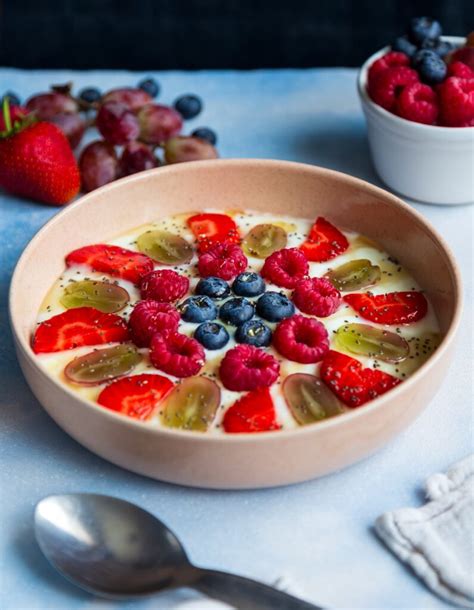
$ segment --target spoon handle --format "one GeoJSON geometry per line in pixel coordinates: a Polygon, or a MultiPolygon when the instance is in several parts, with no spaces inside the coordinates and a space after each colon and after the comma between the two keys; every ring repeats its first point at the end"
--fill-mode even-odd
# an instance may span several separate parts
{"type": "Polygon", "coordinates": [[[211,597],[218,599],[236,608],[244,610],[322,610],[322,608],[306,602],[275,588],[244,577],[214,570],[199,569],[196,580],[190,586],[211,597]]]}

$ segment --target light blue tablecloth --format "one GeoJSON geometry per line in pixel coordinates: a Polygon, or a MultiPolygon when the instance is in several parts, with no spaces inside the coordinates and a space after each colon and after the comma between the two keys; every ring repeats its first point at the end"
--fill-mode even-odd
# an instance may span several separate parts
{"type": "MultiPolygon", "coordinates": [[[[375,517],[389,509],[423,502],[419,487],[427,476],[466,455],[472,448],[471,376],[472,354],[472,281],[472,208],[416,206],[441,232],[455,250],[466,284],[466,310],[455,363],[437,397],[414,425],[372,458],[330,477],[291,487],[263,491],[223,492],[190,489],[164,484],[126,472],[100,459],[73,441],[46,415],[26,385],[16,361],[7,320],[7,292],[12,270],[25,244],[56,209],[0,194],[0,302],[1,324],[0,347],[0,468],[1,476],[0,527],[1,559],[0,573],[2,609],[10,609],[171,608],[194,593],[184,592],[127,604],[100,601],[80,591],[56,574],[41,556],[32,535],[32,514],[35,503],[46,494],[85,491],[122,496],[157,514],[181,536],[192,559],[199,564],[241,573],[269,582],[284,574],[305,596],[316,603],[335,608],[443,608],[448,607],[424,588],[378,541],[371,530],[375,517]]],[[[197,92],[205,101],[204,113],[189,124],[189,129],[202,124],[214,127],[219,135],[219,149],[222,157],[263,157],[296,160],[333,168],[378,183],[370,162],[363,118],[356,95],[354,69],[284,71],[167,73],[157,75],[163,87],[162,102],[171,103],[180,93],[197,92]]],[[[48,84],[73,80],[76,86],[96,85],[102,88],[134,84],[140,75],[121,72],[26,72],[0,69],[0,93],[11,88],[23,97],[47,88],[48,84]]]]}

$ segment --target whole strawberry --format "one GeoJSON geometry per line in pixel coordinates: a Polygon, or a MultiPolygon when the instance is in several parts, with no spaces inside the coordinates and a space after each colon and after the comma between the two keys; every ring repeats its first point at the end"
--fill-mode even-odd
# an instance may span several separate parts
{"type": "Polygon", "coordinates": [[[80,177],[77,164],[67,139],[59,128],[48,122],[34,122],[28,117],[21,121],[12,123],[8,101],[4,101],[3,116],[5,128],[0,134],[0,186],[12,194],[55,205],[61,205],[67,203],[78,193],[80,185],[80,177]]]}

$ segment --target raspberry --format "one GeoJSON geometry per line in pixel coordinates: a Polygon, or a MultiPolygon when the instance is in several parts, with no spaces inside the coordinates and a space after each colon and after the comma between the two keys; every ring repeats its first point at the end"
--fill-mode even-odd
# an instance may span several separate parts
{"type": "Polygon", "coordinates": [[[280,322],[274,332],[273,339],[273,345],[281,355],[290,360],[305,364],[315,363],[321,360],[329,349],[329,341],[328,334],[323,324],[314,318],[310,318],[300,315],[295,315],[280,322]]]}
{"type": "Polygon", "coordinates": [[[234,391],[250,391],[259,388],[271,386],[277,380],[279,373],[279,362],[271,355],[256,347],[246,344],[242,344],[228,351],[221,362],[219,372],[222,383],[228,389],[234,391]]]}
{"type": "Polygon", "coordinates": [[[405,53],[399,52],[389,52],[374,62],[370,67],[368,73],[368,89],[371,96],[372,96],[372,89],[381,73],[389,68],[403,66],[409,67],[410,63],[410,58],[405,53]]]}
{"type": "Polygon", "coordinates": [[[448,77],[453,76],[461,78],[474,78],[474,71],[466,64],[460,61],[454,61],[448,65],[447,74],[448,72],[448,77]]]}
{"type": "Polygon", "coordinates": [[[341,302],[341,293],[332,285],[330,281],[324,278],[308,278],[298,282],[291,298],[295,304],[302,312],[320,317],[326,317],[332,315],[338,308],[341,302]]]}
{"type": "Polygon", "coordinates": [[[132,311],[129,322],[133,342],[140,347],[148,347],[153,335],[158,332],[164,334],[170,332],[176,332],[180,318],[180,314],[172,305],[152,300],[145,300],[137,303],[132,311]]]}
{"type": "Polygon", "coordinates": [[[386,69],[377,77],[371,90],[370,94],[374,102],[387,110],[391,111],[395,110],[398,97],[404,87],[418,81],[418,75],[416,71],[410,68],[404,66],[400,66],[386,69]]]}
{"type": "Polygon", "coordinates": [[[176,332],[164,335],[158,333],[154,334],[150,346],[150,360],[154,366],[168,374],[178,377],[187,377],[195,375],[199,372],[205,361],[205,353],[204,349],[197,340],[176,332]]]}
{"type": "Polygon", "coordinates": [[[449,77],[440,85],[438,91],[440,104],[441,120],[444,125],[454,127],[465,127],[474,126],[474,79],[466,79],[455,77],[449,77]]]}
{"type": "Polygon", "coordinates": [[[189,288],[189,279],[180,275],[172,270],[160,270],[153,271],[144,276],[140,285],[140,291],[142,299],[150,299],[162,302],[173,302],[184,296],[187,292],[189,288]]]}
{"type": "Polygon", "coordinates": [[[430,86],[420,83],[414,83],[405,87],[402,91],[398,99],[396,111],[398,115],[405,119],[416,122],[432,125],[436,122],[439,110],[438,105],[437,96],[435,92],[430,86]]]}
{"type": "Polygon", "coordinates": [[[198,262],[198,269],[201,276],[204,277],[214,276],[226,280],[230,280],[241,273],[246,269],[248,263],[247,259],[239,246],[229,242],[223,242],[210,246],[204,253],[200,254],[198,262]]]}
{"type": "Polygon", "coordinates": [[[309,268],[308,262],[306,257],[302,251],[296,248],[284,249],[275,252],[266,259],[261,271],[262,276],[279,287],[294,288],[297,282],[302,279],[308,274],[309,268]]]}

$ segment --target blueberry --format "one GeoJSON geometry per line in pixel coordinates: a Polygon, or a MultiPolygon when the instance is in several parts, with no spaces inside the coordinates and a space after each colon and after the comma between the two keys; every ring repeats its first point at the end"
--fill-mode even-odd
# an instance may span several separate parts
{"type": "Polygon", "coordinates": [[[195,294],[205,295],[211,298],[216,299],[221,299],[225,298],[230,295],[230,288],[228,284],[223,279],[216,277],[211,276],[204,278],[200,279],[195,289],[195,294]]]}
{"type": "Polygon", "coordinates": [[[411,64],[414,69],[418,69],[419,66],[427,55],[429,57],[433,56],[434,52],[432,50],[426,49],[422,49],[417,51],[411,60],[411,64]]]}
{"type": "Polygon", "coordinates": [[[191,94],[187,94],[180,97],[174,102],[174,107],[181,115],[185,119],[191,119],[197,116],[201,112],[202,108],[202,102],[199,97],[191,94]]]}
{"type": "Polygon", "coordinates": [[[160,86],[157,81],[153,78],[147,78],[142,80],[138,84],[138,88],[144,91],[149,94],[152,98],[156,98],[160,91],[160,86]]]}
{"type": "Polygon", "coordinates": [[[187,322],[200,323],[208,320],[212,320],[217,317],[217,309],[215,305],[209,297],[204,295],[190,297],[180,304],[178,308],[181,314],[182,319],[187,322]]]}
{"type": "Polygon", "coordinates": [[[431,41],[433,40],[426,40],[421,46],[422,49],[426,49],[434,51],[439,57],[443,58],[454,49],[454,45],[447,41],[439,40],[431,41]]]}
{"type": "Polygon", "coordinates": [[[409,37],[412,42],[418,45],[422,44],[426,39],[435,40],[441,36],[442,30],[440,23],[437,21],[428,17],[416,17],[411,20],[409,30],[409,37]]]}
{"type": "Polygon", "coordinates": [[[238,343],[243,343],[258,347],[265,347],[270,345],[272,336],[272,332],[261,320],[255,319],[251,319],[238,327],[234,337],[238,343]]]}
{"type": "Polygon", "coordinates": [[[194,334],[194,338],[208,350],[214,350],[219,349],[225,346],[229,339],[229,335],[226,329],[221,324],[214,322],[204,322],[198,326],[194,334]]]}
{"type": "Polygon", "coordinates": [[[257,313],[263,318],[272,322],[277,322],[289,317],[294,314],[295,308],[292,302],[284,295],[278,292],[268,291],[259,298],[257,302],[257,313]]]}
{"type": "Polygon", "coordinates": [[[237,276],[232,285],[232,289],[235,294],[241,296],[253,297],[262,294],[265,290],[265,283],[262,277],[258,274],[254,272],[244,272],[237,276]]]}
{"type": "Polygon", "coordinates": [[[190,135],[207,141],[212,145],[216,145],[217,141],[217,136],[215,132],[209,128],[205,127],[201,127],[194,130],[190,135]]]}
{"type": "Polygon", "coordinates": [[[20,104],[20,98],[15,93],[11,91],[7,91],[4,95],[2,99],[2,104],[3,106],[4,99],[8,97],[9,103],[10,105],[15,106],[19,106],[20,104]]]}
{"type": "Polygon", "coordinates": [[[417,52],[412,60],[413,67],[418,71],[421,80],[426,83],[434,85],[441,82],[445,79],[447,72],[447,66],[443,60],[435,51],[423,49],[417,52]]]}
{"type": "Polygon", "coordinates": [[[83,101],[89,104],[95,103],[101,100],[102,95],[99,89],[91,87],[85,88],[80,91],[78,97],[83,101]]]}
{"type": "Polygon", "coordinates": [[[254,305],[244,297],[236,297],[228,300],[221,306],[219,315],[224,322],[237,326],[251,319],[254,314],[254,305]]]}
{"type": "Polygon", "coordinates": [[[411,58],[415,54],[417,50],[417,46],[411,43],[406,36],[401,36],[396,38],[391,47],[393,51],[401,52],[405,54],[411,58]]]}

